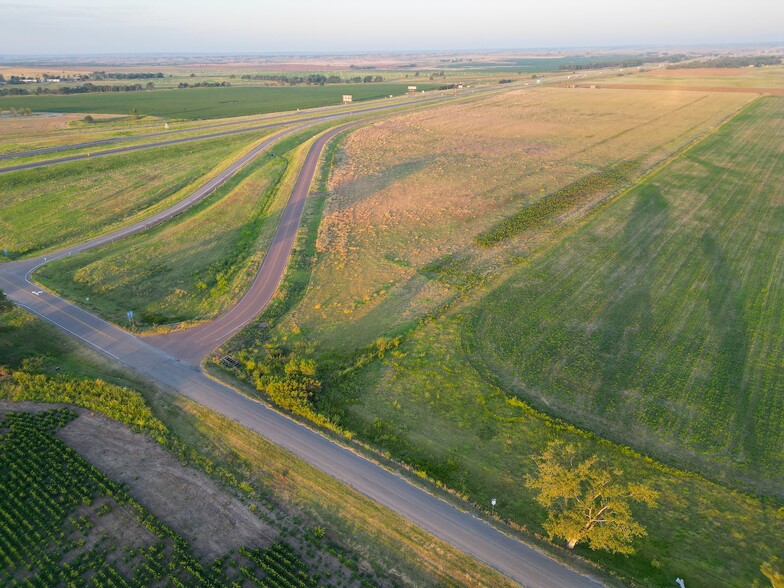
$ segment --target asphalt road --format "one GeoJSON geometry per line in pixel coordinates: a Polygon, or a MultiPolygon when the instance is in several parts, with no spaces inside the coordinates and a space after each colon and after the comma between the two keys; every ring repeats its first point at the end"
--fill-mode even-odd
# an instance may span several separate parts
{"type": "MultiPolygon", "coordinates": [[[[449,99],[450,96],[436,95],[423,98],[416,98],[404,102],[400,101],[357,110],[297,118],[282,122],[278,122],[187,137],[169,139],[136,145],[109,149],[93,153],[81,153],[50,159],[7,166],[0,169],[0,174],[44,167],[65,163],[155,148],[252,132],[293,124],[327,122],[361,114],[366,114],[413,105],[419,105],[449,99]]],[[[156,133],[142,136],[127,137],[84,143],[77,145],[56,147],[12,154],[0,158],[31,156],[80,148],[89,148],[115,142],[138,140],[163,135],[168,133],[156,133]]],[[[478,89],[476,93],[485,93],[498,90],[497,88],[478,89]]],[[[199,129],[188,129],[195,131],[199,129]]]]}
{"type": "Polygon", "coordinates": [[[179,359],[135,336],[39,288],[25,278],[41,260],[26,260],[0,265],[0,286],[13,301],[126,366],[168,389],[174,390],[260,434],[379,503],[391,509],[429,532],[482,561],[525,586],[540,588],[599,588],[600,583],[571,570],[531,547],[500,532],[485,522],[434,497],[393,473],[258,402],[254,401],[207,377],[195,366],[179,359]]]}
{"type": "MultiPolygon", "coordinates": [[[[59,152],[87,148],[92,148],[107,145],[166,136],[170,136],[190,132],[197,132],[210,129],[249,124],[254,122],[252,118],[247,120],[225,122],[186,128],[155,132],[130,136],[115,137],[86,142],[76,143],[9,153],[0,154],[0,161],[12,159],[42,155],[59,152]]],[[[262,122],[284,118],[289,120],[276,122],[269,126],[278,126],[316,120],[325,115],[305,118],[297,118],[295,112],[289,112],[284,114],[274,115],[265,115],[258,118],[262,122]]],[[[365,108],[347,112],[345,106],[328,106],[323,107],[307,109],[305,113],[310,114],[321,112],[334,113],[343,117],[354,113],[364,113],[365,108]]],[[[251,129],[258,130],[258,126],[251,129]]],[[[406,104],[401,102],[400,107],[406,104]]]]}
{"type": "Polygon", "coordinates": [[[599,587],[601,583],[573,571],[531,547],[504,534],[485,522],[446,503],[391,472],[259,402],[250,399],[204,375],[197,366],[198,360],[263,310],[277,286],[285,270],[319,154],[330,137],[357,123],[349,123],[333,130],[319,139],[310,150],[268,254],[252,287],[235,309],[211,323],[169,338],[154,339],[137,337],[42,289],[29,280],[31,272],[43,263],[124,237],[166,220],[205,197],[273,143],[305,126],[289,129],[268,139],[178,204],[142,222],[54,254],[0,265],[0,286],[13,301],[167,389],[174,390],[234,420],[270,440],[467,553],[486,563],[525,586],[534,587],[599,587]],[[194,352],[189,350],[189,338],[194,352]]]}
{"type": "Polygon", "coordinates": [[[320,136],[309,149],[282,217],[254,281],[246,293],[232,309],[215,320],[189,329],[145,337],[146,341],[174,356],[197,366],[201,360],[260,314],[273,297],[284,274],[292,251],[304,208],[320,155],[326,143],[336,135],[358,124],[354,122],[340,126],[320,136]]]}

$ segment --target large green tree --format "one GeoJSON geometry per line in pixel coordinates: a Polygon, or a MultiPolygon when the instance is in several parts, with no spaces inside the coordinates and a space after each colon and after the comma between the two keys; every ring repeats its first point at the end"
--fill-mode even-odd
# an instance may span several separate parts
{"type": "Polygon", "coordinates": [[[573,549],[578,542],[586,541],[591,549],[603,549],[614,553],[629,554],[634,552],[632,545],[633,539],[647,535],[644,527],[633,518],[630,502],[641,502],[651,507],[655,506],[658,495],[656,491],[641,484],[620,481],[622,472],[601,462],[595,455],[582,459],[578,447],[558,441],[550,444],[543,453],[535,458],[536,472],[526,478],[526,487],[537,492],[536,501],[548,510],[549,515],[544,527],[551,539],[560,538],[565,540],[568,548],[573,549]]]}

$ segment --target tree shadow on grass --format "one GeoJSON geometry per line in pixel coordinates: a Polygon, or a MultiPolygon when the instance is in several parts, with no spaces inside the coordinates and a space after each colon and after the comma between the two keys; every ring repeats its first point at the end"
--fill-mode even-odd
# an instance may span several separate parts
{"type": "Polygon", "coordinates": [[[603,314],[602,328],[597,332],[597,347],[599,354],[599,393],[595,401],[599,413],[603,414],[619,401],[620,390],[626,388],[632,380],[633,371],[638,368],[643,341],[653,329],[652,294],[658,272],[649,267],[655,260],[656,249],[655,244],[664,228],[670,224],[669,205],[658,185],[651,183],[640,189],[623,231],[617,254],[623,265],[623,271],[616,272],[620,281],[616,295],[608,304],[603,314]]]}
{"type": "MultiPolygon", "coordinates": [[[[740,277],[732,268],[723,249],[714,234],[709,231],[704,234],[701,240],[702,249],[711,271],[711,276],[706,291],[710,322],[718,336],[708,391],[714,398],[705,398],[710,406],[724,407],[730,415],[734,413],[734,422],[744,424],[749,417],[748,389],[744,384],[744,376],[749,349],[749,326],[744,317],[744,301],[740,277]]],[[[759,448],[753,423],[741,426],[736,425],[730,428],[735,434],[732,439],[730,450],[735,455],[742,451],[748,456],[756,454],[759,448]]]]}

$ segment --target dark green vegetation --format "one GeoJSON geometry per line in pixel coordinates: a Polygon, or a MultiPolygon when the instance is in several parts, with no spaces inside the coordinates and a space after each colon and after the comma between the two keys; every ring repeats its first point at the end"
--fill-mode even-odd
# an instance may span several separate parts
{"type": "Polygon", "coordinates": [[[122,586],[149,586],[155,584],[179,586],[226,586],[249,579],[255,586],[286,587],[314,586],[318,581],[306,573],[304,564],[286,543],[278,543],[267,549],[241,550],[239,555],[222,557],[211,566],[204,565],[192,554],[187,541],[159,521],[120,486],[107,478],[53,434],[77,415],[66,408],[40,413],[6,413],[0,424],[0,562],[0,577],[5,586],[68,585],[122,586]],[[119,545],[117,540],[105,534],[95,537],[103,519],[119,509],[123,517],[146,529],[156,540],[150,545],[119,545]]]}
{"type": "Polygon", "coordinates": [[[779,147],[784,128],[784,99],[770,97],[757,102],[687,154],[596,216],[586,227],[520,271],[479,305],[465,332],[476,360],[497,377],[497,382],[533,404],[622,443],[627,443],[668,461],[691,465],[717,479],[727,479],[781,499],[784,494],[784,349],[781,344],[784,328],[784,201],[779,187],[784,183],[784,154],[779,147]]]}
{"type": "Polygon", "coordinates": [[[678,61],[683,57],[679,55],[657,54],[646,54],[644,55],[623,55],[589,56],[548,57],[536,58],[512,58],[491,62],[464,62],[452,63],[445,65],[446,68],[455,69],[485,69],[497,72],[530,72],[553,72],[561,70],[597,69],[607,67],[635,67],[646,62],[678,61]]]}
{"type": "MultiPolygon", "coordinates": [[[[155,391],[109,366],[102,358],[17,307],[0,315],[0,398],[7,399],[75,404],[110,416],[147,435],[188,464],[210,474],[230,490],[248,498],[262,517],[271,516],[293,550],[306,560],[312,575],[321,574],[320,585],[372,585],[380,578],[404,576],[417,585],[472,583],[477,585],[512,586],[502,576],[347,487],[261,437],[185,398],[155,391]]],[[[230,564],[235,561],[258,575],[284,559],[300,579],[302,567],[283,542],[264,550],[245,550],[219,559],[204,575],[221,579],[239,574],[240,586],[247,572],[230,564]]],[[[89,533],[122,511],[117,508],[108,513],[100,501],[112,501],[109,497],[94,499],[90,515],[83,504],[77,505],[79,517],[71,516],[89,533]],[[94,527],[83,524],[81,515],[94,527]]],[[[109,553],[93,557],[93,564],[103,557],[128,571],[145,564],[149,553],[123,544],[122,537],[119,541],[121,563],[109,553]]],[[[204,566],[203,562],[182,559],[185,555],[166,549],[162,559],[169,565],[204,566]]],[[[145,527],[130,518],[123,527],[138,530],[149,537],[145,527]]],[[[73,532],[74,541],[93,540],[73,532]]],[[[274,575],[270,570],[265,585],[273,585],[274,575]]],[[[175,543],[171,537],[163,538],[164,546],[175,543]]],[[[156,560],[162,560],[156,546],[156,560]]],[[[157,563],[148,564],[158,571],[157,563]]],[[[44,549],[36,544],[29,548],[44,549]]]]}
{"type": "Polygon", "coordinates": [[[634,161],[626,161],[590,174],[571,184],[537,201],[478,235],[475,240],[477,244],[483,247],[489,247],[533,228],[545,228],[563,214],[582,202],[601,194],[606,194],[618,189],[627,184],[639,169],[639,164],[634,161]]]}
{"type": "Polygon", "coordinates": [[[225,165],[262,137],[263,132],[165,147],[133,153],[57,165],[48,168],[20,171],[0,175],[0,249],[7,248],[11,259],[27,256],[58,246],[64,247],[140,219],[168,206],[190,193],[206,175],[225,165]]]}
{"type": "Polygon", "coordinates": [[[301,145],[323,129],[319,127],[308,129],[275,144],[270,153],[262,154],[209,197],[173,221],[115,243],[62,259],[42,267],[34,276],[43,284],[70,299],[79,301],[101,316],[117,323],[125,323],[127,309],[134,309],[136,327],[164,325],[207,318],[227,309],[246,289],[260,263],[276,228],[289,194],[290,185],[300,168],[301,145]]]}
{"type": "MultiPolygon", "coordinates": [[[[134,107],[140,115],[148,115],[182,119],[207,119],[267,113],[341,104],[343,94],[351,94],[354,101],[377,99],[406,93],[406,85],[397,84],[375,83],[317,86],[196,88],[144,92],[83,94],[67,96],[17,96],[0,98],[0,110],[31,108],[35,112],[78,112],[106,114],[128,114],[134,107]]],[[[437,87],[432,84],[417,84],[419,90],[428,90],[437,87]]]]}
{"type": "MultiPolygon", "coordinates": [[[[770,299],[756,297],[774,330],[761,333],[755,344],[770,368],[765,385],[778,393],[767,396],[773,410],[780,405],[780,359],[781,303],[776,298],[783,272],[770,266],[781,261],[780,201],[764,187],[780,185],[781,156],[777,148],[782,100],[758,102],[728,125],[627,194],[599,210],[580,228],[527,265],[511,270],[511,280],[498,284],[478,279],[460,255],[444,255],[419,271],[454,290],[468,292],[467,303],[457,303],[388,331],[371,344],[352,351],[345,340],[338,349],[302,328],[290,312],[309,283],[301,268],[311,265],[315,255],[304,246],[294,258],[297,287],[269,308],[259,323],[248,328],[226,350],[244,349],[245,378],[266,366],[265,354],[272,350],[286,362],[314,359],[319,387],[311,389],[308,411],[315,411],[318,421],[349,432],[488,511],[490,497],[500,497],[495,513],[529,535],[544,541],[547,514],[522,482],[537,469],[530,456],[540,454],[553,439],[577,445],[621,473],[619,484],[640,483],[660,494],[658,509],[634,508],[634,516],[649,534],[634,540],[632,556],[612,555],[577,544],[574,551],[633,585],[668,586],[679,575],[692,587],[766,585],[759,566],[784,546],[784,513],[769,468],[747,469],[748,477],[733,476],[734,482],[754,484],[768,495],[762,499],[723,485],[720,471],[713,464],[679,452],[677,443],[633,420],[618,420],[625,433],[613,443],[585,430],[531,408],[531,403],[551,414],[573,419],[552,397],[538,397],[525,387],[518,365],[532,365],[525,356],[525,335],[517,326],[540,320],[531,331],[549,333],[563,321],[580,325],[587,319],[577,314],[585,300],[602,307],[625,292],[614,280],[627,279],[626,287],[644,286],[643,273],[625,267],[636,259],[644,269],[657,262],[652,244],[667,245],[677,239],[686,251],[707,251],[694,231],[715,226],[722,244],[732,243],[744,258],[743,275],[766,275],[770,299]],[[581,273],[566,292],[553,292],[549,308],[519,294],[562,282],[570,272],[581,273]],[[644,199],[652,185],[672,181],[671,212],[664,218],[656,218],[661,198],[644,199]],[[496,357],[495,342],[502,342],[519,355],[496,357]],[[659,462],[637,452],[658,447],[659,462]],[[630,215],[636,220],[626,232],[622,221],[630,215]],[[670,466],[684,465],[713,479],[670,466]],[[617,289],[601,290],[602,279],[617,289]],[[710,196],[717,184],[726,193],[710,196]],[[546,279],[531,279],[546,269],[546,279]],[[693,183],[678,187],[685,178],[693,183]]],[[[694,305],[675,280],[686,268],[675,258],[666,261],[674,284],[659,285],[649,300],[680,295],[685,309],[694,305]]],[[[659,342],[654,358],[669,358],[661,376],[677,365],[684,348],[676,343],[659,342]]],[[[639,331],[634,314],[616,319],[626,327],[605,339],[619,346],[639,331]]],[[[559,349],[557,338],[547,337],[540,349],[558,349],[568,359],[587,335],[559,349]]],[[[709,288],[715,266],[710,264],[694,286],[709,288]]],[[[605,353],[585,365],[614,367],[613,358],[605,353]]],[[[673,416],[685,421],[696,413],[673,407],[673,416]]],[[[588,391],[605,372],[584,375],[588,391]]],[[[711,328],[717,324],[703,317],[694,327],[711,328]]],[[[719,406],[725,420],[736,408],[719,406]]],[[[770,422],[758,413],[754,418],[765,427],[770,422]]],[[[736,316],[719,306],[722,316],[736,316]]]]}
{"type": "Polygon", "coordinates": [[[758,56],[723,56],[718,58],[705,60],[698,60],[671,66],[673,68],[683,69],[696,68],[727,68],[750,67],[750,66],[759,67],[769,65],[780,65],[782,61],[781,57],[770,55],[762,55],[758,56]]]}

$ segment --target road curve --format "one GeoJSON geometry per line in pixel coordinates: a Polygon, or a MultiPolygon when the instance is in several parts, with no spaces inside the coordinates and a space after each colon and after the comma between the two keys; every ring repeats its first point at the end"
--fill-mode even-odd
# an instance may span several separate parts
{"type": "MultiPolygon", "coordinates": [[[[13,301],[109,356],[167,388],[175,390],[256,432],[460,549],[493,567],[527,587],[599,587],[601,583],[573,571],[531,547],[504,534],[485,522],[431,495],[391,472],[259,402],[250,399],[204,375],[192,362],[194,357],[178,357],[95,316],[35,286],[29,279],[30,272],[47,260],[85,250],[137,232],[171,217],[215,189],[270,144],[300,128],[293,128],[269,138],[212,180],[195,193],[173,207],[137,224],[51,255],[0,265],[0,286],[13,301]]],[[[288,259],[319,154],[329,138],[356,123],[349,123],[322,136],[312,146],[288,204],[282,221],[273,241],[277,243],[277,254],[270,248],[267,256],[273,260],[259,271],[275,283],[257,277],[252,288],[254,294],[235,316],[228,313],[204,329],[210,335],[194,346],[200,353],[209,346],[209,337],[226,338],[260,312],[277,286],[288,259]]],[[[186,345],[173,337],[164,347],[179,355],[186,345]]]]}
{"type": "Polygon", "coordinates": [[[198,368],[178,359],[135,336],[33,285],[24,277],[36,266],[36,259],[0,265],[0,286],[14,302],[167,389],[172,389],[260,434],[379,503],[403,516],[429,532],[482,561],[525,586],[533,588],[600,588],[599,582],[575,572],[529,546],[504,534],[485,522],[431,495],[395,474],[259,402],[250,399],[204,375],[198,368]]]}
{"type": "Polygon", "coordinates": [[[230,338],[238,331],[260,314],[273,297],[284,274],[292,251],[306,201],[320,155],[327,142],[340,133],[361,123],[353,122],[337,127],[320,136],[310,147],[278,226],[257,275],[247,292],[233,308],[214,320],[189,329],[145,337],[146,341],[174,356],[197,366],[203,358],[230,338]]]}
{"type": "Polygon", "coordinates": [[[309,125],[303,124],[285,130],[273,135],[256,146],[232,163],[213,178],[206,182],[189,195],[170,207],[156,214],[128,226],[61,250],[32,258],[23,261],[0,264],[0,271],[6,270],[20,264],[27,264],[31,263],[30,267],[34,269],[39,266],[59,258],[77,253],[106,244],[114,242],[162,223],[181,213],[211,194],[238,172],[246,165],[262,153],[269,147],[282,139],[307,127],[309,125]]]}
{"type": "MultiPolygon", "coordinates": [[[[114,137],[85,142],[68,144],[0,154],[0,161],[25,157],[29,157],[85,148],[91,148],[137,140],[141,140],[174,135],[190,132],[197,132],[210,129],[254,123],[254,117],[244,120],[223,122],[200,126],[147,133],[131,136],[114,137]]],[[[316,120],[326,115],[304,118],[298,118],[295,112],[291,111],[275,115],[264,115],[258,116],[258,122],[266,122],[284,118],[288,120],[275,123],[271,126],[280,126],[316,120]]],[[[306,109],[302,114],[312,114],[322,112],[333,113],[343,116],[363,113],[367,109],[358,109],[354,111],[345,111],[345,106],[333,105],[329,106],[306,109]]],[[[397,106],[404,106],[407,104],[403,103],[397,106]]],[[[182,121],[186,124],[190,121],[182,121]]]]}
{"type": "MultiPolygon", "coordinates": [[[[417,106],[431,102],[447,100],[452,96],[439,95],[405,102],[396,102],[392,104],[384,104],[362,109],[332,114],[296,118],[288,121],[278,122],[187,137],[178,138],[104,150],[96,153],[80,153],[57,158],[19,164],[0,168],[0,174],[18,171],[33,169],[82,160],[133,152],[152,148],[168,146],[202,140],[212,139],[257,131],[287,125],[304,123],[327,122],[347,117],[414,105],[417,106]]],[[[114,142],[137,140],[158,136],[165,133],[158,133],[142,136],[117,138],[61,148],[50,148],[46,151],[35,151],[11,154],[15,157],[32,156],[47,152],[51,152],[104,145],[109,141],[114,142]]],[[[478,92],[486,93],[498,89],[490,88],[478,92]]],[[[199,129],[188,129],[194,131],[199,129]]]]}

